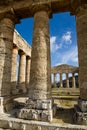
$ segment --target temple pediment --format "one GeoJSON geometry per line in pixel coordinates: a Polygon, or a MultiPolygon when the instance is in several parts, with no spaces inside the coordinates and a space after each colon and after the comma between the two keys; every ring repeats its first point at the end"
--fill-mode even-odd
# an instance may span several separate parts
{"type": "Polygon", "coordinates": [[[53,73],[57,73],[55,72],[60,73],[67,73],[78,72],[79,68],[76,66],[74,66],[66,64],[62,64],[57,66],[52,67],[51,72],[53,73]]]}

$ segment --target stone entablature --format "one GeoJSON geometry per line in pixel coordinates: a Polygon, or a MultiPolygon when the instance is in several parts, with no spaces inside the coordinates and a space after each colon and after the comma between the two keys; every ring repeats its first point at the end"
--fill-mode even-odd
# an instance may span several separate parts
{"type": "Polygon", "coordinates": [[[19,33],[15,30],[14,31],[14,36],[13,41],[14,45],[17,45],[15,46],[19,49],[17,50],[21,50],[27,55],[25,56],[29,56],[31,59],[31,48],[29,44],[28,45],[27,41],[24,40],[19,33]]]}
{"type": "MultiPolygon", "coordinates": [[[[18,1],[16,0],[12,1],[6,0],[7,1],[2,0],[1,2],[0,0],[0,16],[2,16],[2,18],[4,14],[11,12],[14,14],[16,14],[16,16],[20,19],[29,17],[33,17],[33,14],[32,9],[34,5],[37,6],[49,5],[51,10],[49,10],[53,13],[67,12],[71,12],[72,14],[76,12],[75,11],[78,7],[79,6],[83,4],[87,4],[87,1],[85,0],[67,0],[67,3],[66,0],[34,0],[36,1],[32,0],[24,0],[26,1],[22,0],[18,1]]],[[[36,9],[37,11],[37,8],[36,9]]]]}
{"type": "Polygon", "coordinates": [[[78,73],[79,71],[79,67],[69,65],[65,64],[63,64],[61,65],[52,67],[51,69],[51,73],[63,73],[61,74],[66,73],[78,73]]]}

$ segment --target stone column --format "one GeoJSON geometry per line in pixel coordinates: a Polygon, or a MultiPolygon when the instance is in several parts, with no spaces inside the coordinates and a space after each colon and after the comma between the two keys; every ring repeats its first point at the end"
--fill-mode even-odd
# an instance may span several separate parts
{"type": "Polygon", "coordinates": [[[78,106],[77,107],[75,107],[76,113],[76,119],[75,119],[78,124],[86,124],[87,126],[87,4],[85,4],[79,7],[78,8],[76,11],[76,19],[77,31],[78,47],[78,52],[79,68],[79,79],[80,93],[80,97],[78,102],[78,106]],[[80,112],[78,108],[78,107],[80,108],[80,112]]]}
{"type": "Polygon", "coordinates": [[[29,86],[30,74],[30,59],[28,55],[26,58],[26,86],[27,90],[29,86]]]}
{"type": "Polygon", "coordinates": [[[66,73],[66,87],[69,88],[69,80],[68,73],[66,73]]]}
{"type": "Polygon", "coordinates": [[[18,53],[18,49],[15,45],[12,50],[12,62],[11,75],[11,85],[12,89],[11,87],[12,91],[11,89],[13,95],[18,93],[16,86],[17,86],[17,59],[18,53]]]}
{"type": "Polygon", "coordinates": [[[63,88],[62,76],[62,73],[60,73],[60,88],[63,88]]]}
{"type": "Polygon", "coordinates": [[[76,74],[72,73],[72,88],[75,88],[76,87],[75,80],[75,75],[76,74]]]}
{"type": "MultiPolygon", "coordinates": [[[[9,103],[9,99],[8,99],[11,95],[11,72],[12,56],[13,40],[14,26],[16,22],[17,22],[15,17],[11,14],[7,13],[9,14],[2,15],[5,16],[1,18],[1,15],[0,18],[0,112],[4,112],[4,110],[7,111],[10,109],[10,105],[8,105],[9,103]]],[[[11,105],[11,100],[10,103],[11,105]]]]}
{"type": "Polygon", "coordinates": [[[26,93],[25,79],[26,75],[26,57],[25,53],[21,51],[22,52],[19,52],[20,57],[19,66],[18,80],[18,85],[19,93],[26,93]]]}
{"type": "MultiPolygon", "coordinates": [[[[51,79],[50,75],[51,71],[50,62],[50,43],[49,26],[49,17],[47,11],[44,11],[44,9],[42,7],[38,7],[38,9],[40,8],[40,11],[37,11],[34,15],[34,28],[33,39],[32,52],[30,74],[29,92],[29,100],[27,100],[26,107],[24,109],[23,108],[19,114],[19,118],[31,119],[35,120],[46,121],[52,121],[52,112],[53,114],[52,107],[51,92],[51,79]],[[27,108],[29,109],[26,109],[27,108]]],[[[46,8],[47,10],[47,7],[46,8]]]]}
{"type": "Polygon", "coordinates": [[[56,73],[54,73],[54,86],[56,89],[57,85],[56,87],[56,82],[57,78],[56,77],[56,73]]]}

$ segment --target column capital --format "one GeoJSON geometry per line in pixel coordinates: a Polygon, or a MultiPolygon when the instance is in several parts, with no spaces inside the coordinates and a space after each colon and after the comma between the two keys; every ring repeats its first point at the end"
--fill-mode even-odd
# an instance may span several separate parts
{"type": "Polygon", "coordinates": [[[26,54],[26,59],[28,60],[32,59],[27,55],[26,54]]]}
{"type": "Polygon", "coordinates": [[[82,5],[78,6],[78,7],[75,12],[76,16],[80,16],[85,14],[86,12],[87,14],[87,4],[82,5]]]}
{"type": "Polygon", "coordinates": [[[19,50],[19,49],[14,43],[13,45],[13,49],[15,49],[19,50]]]}
{"type": "Polygon", "coordinates": [[[20,54],[18,55],[26,55],[25,52],[24,52],[21,50],[20,49],[18,53],[20,54]]]}
{"type": "Polygon", "coordinates": [[[81,16],[82,15],[85,13],[87,13],[87,4],[83,4],[80,2],[78,3],[73,7],[71,11],[71,15],[81,16]]]}
{"type": "Polygon", "coordinates": [[[72,75],[75,75],[75,72],[72,72],[72,75]]]}
{"type": "Polygon", "coordinates": [[[11,12],[8,13],[8,12],[1,15],[0,17],[0,21],[4,19],[4,18],[8,18],[12,20],[14,23],[15,24],[20,23],[20,20],[19,19],[14,12],[14,11],[11,7],[11,12]]]}
{"type": "Polygon", "coordinates": [[[35,13],[43,11],[46,11],[47,12],[49,17],[51,18],[52,17],[51,4],[49,3],[47,4],[37,4],[39,5],[36,4],[32,5],[31,9],[32,11],[31,10],[32,15],[35,15],[35,13]]]}

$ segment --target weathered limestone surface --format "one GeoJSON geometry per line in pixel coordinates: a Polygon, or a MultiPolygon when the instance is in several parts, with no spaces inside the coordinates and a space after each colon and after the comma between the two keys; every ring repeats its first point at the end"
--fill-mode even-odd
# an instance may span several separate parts
{"type": "Polygon", "coordinates": [[[30,78],[30,64],[31,62],[29,56],[27,56],[26,59],[26,87],[28,90],[30,78]]]}
{"type": "Polygon", "coordinates": [[[85,4],[84,6],[80,7],[79,7],[77,11],[78,11],[76,16],[77,30],[78,45],[79,59],[79,76],[80,90],[80,98],[84,100],[87,100],[87,8],[85,4]]]}
{"type": "Polygon", "coordinates": [[[57,80],[56,74],[54,74],[54,86],[56,89],[56,78],[57,80]]]}
{"type": "Polygon", "coordinates": [[[47,11],[43,11],[44,9],[44,7],[39,7],[43,9],[41,11],[37,11],[34,15],[34,27],[33,42],[32,49],[31,66],[30,76],[29,93],[29,100],[28,100],[24,109],[21,109],[20,113],[18,115],[19,118],[35,120],[48,121],[52,121],[53,113],[53,109],[52,111],[53,105],[51,97],[51,93],[50,76],[50,45],[49,28],[49,18],[48,13],[47,11]]]}
{"type": "MultiPolygon", "coordinates": [[[[25,108],[23,108],[19,114],[19,117],[25,119],[33,119],[40,120],[51,121],[53,116],[52,107],[53,109],[53,104],[51,99],[50,88],[51,87],[50,82],[50,49],[49,30],[48,28],[49,24],[49,20],[48,13],[46,12],[53,13],[64,12],[69,11],[73,14],[76,13],[77,27],[78,36],[79,56],[79,65],[80,69],[79,70],[80,92],[80,98],[78,108],[80,108],[76,110],[76,119],[77,123],[82,124],[86,124],[87,126],[87,114],[86,110],[87,92],[87,37],[86,39],[87,33],[87,28],[86,24],[87,20],[87,0],[55,0],[24,0],[20,0],[19,2],[16,0],[1,0],[0,3],[0,73],[1,71],[0,78],[0,97],[1,104],[0,109],[2,113],[2,107],[3,107],[6,100],[4,100],[3,96],[7,96],[4,98],[7,98],[11,93],[11,64],[12,56],[13,38],[14,24],[18,22],[17,20],[15,23],[15,19],[14,15],[20,19],[28,17],[33,17],[33,13],[35,21],[34,28],[33,42],[32,53],[31,71],[30,80],[29,99],[27,102],[25,108]],[[78,14],[78,10],[80,13],[82,14],[78,14]],[[78,5],[80,8],[77,9],[78,5]],[[46,9],[45,5],[47,5],[46,9]]],[[[20,127],[20,123],[15,125],[15,124],[14,120],[9,123],[8,124],[8,120],[4,121],[4,124],[2,120],[0,122],[1,127],[13,129],[29,129],[29,126],[21,125],[21,128],[20,127]]],[[[21,84],[25,82],[25,69],[21,69],[23,72],[23,80],[21,77],[21,84]]],[[[33,126],[33,129],[44,129],[44,128],[39,125],[40,126],[33,126]]],[[[25,57],[24,55],[21,59],[25,62],[25,57]]],[[[54,126],[52,129],[58,129],[60,128],[58,128],[54,126]]],[[[21,66],[25,67],[24,66],[21,61],[21,66]]],[[[51,127],[50,125],[49,128],[45,128],[47,129],[51,129],[51,127]]],[[[24,88],[22,87],[22,88],[24,92],[24,88]]],[[[9,105],[10,109],[11,105],[9,105]]],[[[31,125],[30,129],[32,129],[31,125]]],[[[75,129],[77,129],[76,127],[75,125],[75,129]]],[[[67,73],[66,70],[65,73],[67,73]]],[[[8,101],[9,103],[9,98],[8,101]]]]}
{"type": "Polygon", "coordinates": [[[62,74],[60,72],[60,86],[62,89],[63,85],[62,78],[62,74]]]}
{"type": "Polygon", "coordinates": [[[51,73],[74,73],[72,72],[78,73],[79,72],[79,68],[78,67],[65,64],[61,64],[63,65],[53,66],[55,67],[51,68],[51,73]]]}
{"type": "Polygon", "coordinates": [[[86,124],[87,126],[87,4],[86,4],[82,6],[79,6],[76,11],[76,18],[77,30],[78,46],[79,58],[78,56],[79,60],[79,75],[80,91],[80,98],[78,102],[78,104],[79,105],[75,106],[76,115],[75,116],[75,121],[79,124],[86,124]]]}
{"type": "Polygon", "coordinates": [[[69,87],[69,80],[68,73],[66,73],[66,85],[68,89],[69,87]]]}
{"type": "Polygon", "coordinates": [[[15,29],[14,31],[13,42],[14,44],[18,49],[23,51],[27,56],[31,57],[31,47],[29,45],[21,36],[15,29]]]}
{"type": "Polygon", "coordinates": [[[65,64],[63,64],[61,65],[52,67],[51,70],[51,74],[54,74],[54,82],[55,80],[54,84],[55,82],[54,87],[56,83],[55,76],[57,73],[60,75],[60,88],[64,87],[63,86],[63,81],[62,74],[65,73],[66,73],[66,88],[69,88],[70,87],[69,82],[69,73],[72,73],[72,87],[75,88],[76,87],[75,82],[75,78],[74,74],[79,72],[79,67],[69,65],[65,64]]]}
{"type": "Polygon", "coordinates": [[[25,81],[26,75],[26,54],[25,56],[24,52],[20,52],[19,55],[20,55],[19,68],[18,81],[18,88],[20,93],[23,92],[21,93],[26,93],[26,86],[24,85],[26,85],[25,81]]]}
{"type": "MultiPolygon", "coordinates": [[[[26,88],[29,87],[29,82],[30,68],[30,62],[31,52],[31,48],[28,43],[24,40],[16,30],[14,30],[13,41],[14,45],[13,48],[12,52],[13,50],[12,59],[12,66],[11,75],[12,89],[12,94],[18,94],[20,93],[20,89],[19,88],[23,87],[22,88],[23,90],[25,86],[26,88]],[[22,68],[24,65],[26,69],[26,70],[24,68],[24,71],[22,70],[21,77],[22,77],[21,82],[20,81],[21,80],[16,81],[18,80],[16,79],[20,79],[17,77],[17,70],[18,68],[17,63],[19,63],[19,60],[18,62],[17,58],[21,51],[25,54],[25,58],[24,63],[26,59],[26,65],[25,63],[20,67],[21,64],[19,64],[19,69],[23,69],[22,68]],[[18,88],[17,89],[18,85],[20,85],[20,87],[18,88]],[[23,78],[22,75],[22,73],[23,74],[23,78]],[[18,83],[19,81],[20,83],[19,83],[18,83]]],[[[18,77],[19,75],[20,77],[20,71],[19,73],[18,77]]],[[[24,92],[26,92],[25,89],[24,92]]]]}
{"type": "Polygon", "coordinates": [[[72,83],[72,87],[75,88],[76,84],[75,86],[75,76],[73,72],[72,74],[72,81],[73,79],[72,83]]]}
{"type": "Polygon", "coordinates": [[[30,77],[30,82],[29,86],[30,84],[29,94],[29,98],[34,99],[46,99],[50,98],[51,95],[50,94],[51,89],[50,82],[50,50],[49,52],[50,48],[50,44],[49,27],[49,17],[47,12],[45,11],[42,11],[35,13],[34,18],[34,32],[33,37],[32,54],[31,64],[30,77]]]}
{"type": "Polygon", "coordinates": [[[11,87],[12,93],[13,94],[17,94],[18,92],[16,87],[17,85],[17,60],[18,52],[18,48],[14,46],[12,52],[12,61],[11,74],[11,85],[12,89],[11,87]]]}
{"type": "Polygon", "coordinates": [[[30,121],[19,119],[9,118],[1,116],[4,118],[0,118],[0,126],[1,130],[87,130],[87,126],[83,125],[85,126],[77,125],[76,125],[62,124],[64,125],[60,124],[48,123],[44,122],[34,121],[30,121]]]}
{"type": "Polygon", "coordinates": [[[38,5],[36,6],[40,5],[44,5],[48,3],[50,6],[53,13],[64,12],[70,12],[74,13],[75,9],[78,5],[79,4],[85,4],[83,3],[87,4],[87,1],[85,0],[66,0],[68,1],[64,0],[24,0],[26,1],[22,0],[18,1],[19,0],[13,0],[15,1],[9,0],[1,0],[0,3],[0,11],[1,9],[0,14],[0,16],[2,16],[7,12],[11,12],[9,11],[15,12],[18,17],[18,18],[22,19],[21,18],[33,17],[32,10],[33,5],[38,5]]]}
{"type": "Polygon", "coordinates": [[[0,96],[9,96],[11,93],[11,66],[12,60],[11,61],[12,57],[13,39],[14,25],[14,24],[13,20],[11,18],[5,17],[7,18],[0,19],[0,96]]]}

